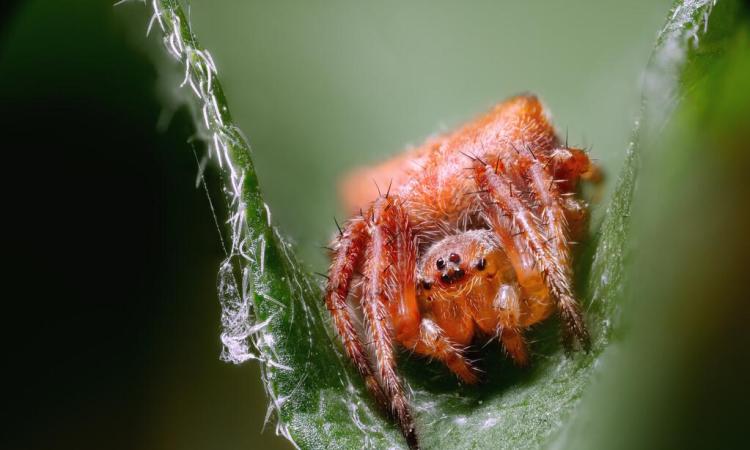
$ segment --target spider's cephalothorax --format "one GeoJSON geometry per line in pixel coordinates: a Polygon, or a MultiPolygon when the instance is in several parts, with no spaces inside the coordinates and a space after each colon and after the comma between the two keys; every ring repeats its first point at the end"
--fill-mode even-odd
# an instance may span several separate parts
{"type": "Polygon", "coordinates": [[[520,96],[505,101],[486,114],[453,133],[431,139],[422,146],[373,169],[360,170],[345,182],[342,191],[346,207],[360,212],[349,220],[334,242],[326,295],[326,304],[345,349],[374,397],[394,417],[412,449],[419,446],[408,402],[395,366],[393,340],[412,352],[439,359],[465,383],[478,382],[476,371],[463,352],[477,334],[495,336],[518,365],[529,362],[522,331],[558,311],[568,344],[575,338],[586,347],[589,339],[572,287],[571,241],[585,233],[587,205],[575,195],[578,179],[598,179],[598,172],[584,152],[559,141],[539,101],[534,96],[520,96]],[[361,339],[348,298],[354,292],[361,307],[367,339],[361,339]],[[386,193],[373,192],[378,184],[389,187],[386,193]],[[362,288],[353,289],[355,279],[362,288]],[[371,342],[369,353],[363,342],[371,342]]]}

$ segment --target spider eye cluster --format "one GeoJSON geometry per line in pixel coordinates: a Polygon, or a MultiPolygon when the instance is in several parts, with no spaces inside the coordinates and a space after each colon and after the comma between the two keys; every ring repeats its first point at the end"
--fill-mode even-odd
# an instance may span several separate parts
{"type": "Polygon", "coordinates": [[[447,271],[441,275],[441,280],[443,283],[450,284],[459,281],[464,277],[465,273],[463,269],[459,268],[454,270],[447,271]]]}
{"type": "MultiPolygon", "coordinates": [[[[459,264],[461,261],[461,257],[459,254],[455,253],[450,253],[448,260],[449,261],[454,264],[459,264]]],[[[445,268],[446,264],[445,260],[441,257],[436,260],[436,265],[437,269],[441,270],[445,268]]]]}
{"type": "Polygon", "coordinates": [[[422,257],[418,265],[418,286],[421,290],[426,291],[438,287],[442,289],[461,285],[467,282],[471,276],[478,276],[480,272],[491,271],[490,263],[493,252],[498,248],[496,241],[490,236],[491,230],[469,230],[462,233],[446,237],[432,246],[422,257]]]}

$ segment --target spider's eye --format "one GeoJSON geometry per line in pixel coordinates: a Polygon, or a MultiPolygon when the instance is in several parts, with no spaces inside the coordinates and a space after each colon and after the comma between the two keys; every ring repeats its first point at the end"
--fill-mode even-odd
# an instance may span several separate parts
{"type": "Polygon", "coordinates": [[[441,276],[441,280],[445,283],[449,283],[451,280],[451,276],[448,275],[448,274],[444,274],[441,276]]]}
{"type": "Polygon", "coordinates": [[[445,266],[445,261],[441,258],[439,258],[436,262],[436,267],[439,269],[443,269],[445,266]]]}
{"type": "Polygon", "coordinates": [[[422,281],[422,285],[423,289],[428,290],[430,290],[432,285],[432,283],[428,281],[422,281]]]}
{"type": "Polygon", "coordinates": [[[455,253],[451,253],[449,256],[449,261],[456,264],[460,263],[461,259],[460,255],[459,255],[455,253]]]}
{"type": "Polygon", "coordinates": [[[477,270],[479,270],[481,271],[485,269],[486,265],[486,259],[484,258],[480,258],[476,265],[477,270]]]}

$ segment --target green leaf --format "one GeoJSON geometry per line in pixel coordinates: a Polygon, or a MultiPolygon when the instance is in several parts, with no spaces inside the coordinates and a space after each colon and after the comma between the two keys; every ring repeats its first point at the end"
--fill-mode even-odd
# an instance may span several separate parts
{"type": "MultiPolygon", "coordinates": [[[[627,300],[636,293],[654,301],[676,282],[670,279],[660,280],[635,270],[632,261],[643,261],[640,234],[630,232],[634,197],[643,201],[643,211],[638,213],[643,235],[652,238],[677,225],[674,219],[648,227],[649,220],[660,216],[647,194],[657,192],[666,197],[680,198],[686,189],[675,174],[695,166],[696,160],[709,165],[713,176],[720,173],[729,158],[736,156],[730,145],[715,153],[703,152],[699,159],[685,158],[701,149],[693,138],[695,127],[683,126],[666,140],[663,129],[678,119],[685,124],[708,124],[715,140],[730,135],[739,128],[738,117],[747,117],[748,70],[732,56],[747,51],[747,23],[738,2],[726,1],[713,9],[710,1],[679,1],[660,35],[645,78],[644,110],[611,202],[598,233],[580,252],[577,267],[578,285],[593,338],[592,351],[567,356],[559,344],[557,325],[553,320],[532,332],[534,359],[531,369],[518,370],[493,346],[483,349],[483,365],[489,382],[478,387],[462,387],[438,364],[404,357],[400,359],[401,371],[411,389],[423,448],[511,448],[557,446],[576,448],[609,446],[618,430],[617,422],[640,417],[613,383],[625,376],[638,377],[630,358],[651,343],[638,336],[653,336],[648,330],[641,332],[633,315],[643,303],[627,300]],[[649,174],[635,190],[641,161],[649,174]],[[738,89],[739,97],[728,94],[725,82],[738,89]],[[622,405],[623,415],[610,413],[612,405],[622,405]],[[598,424],[597,433],[587,433],[591,422],[598,424]],[[693,146],[673,146],[677,141],[693,146]]],[[[197,129],[225,176],[230,229],[229,255],[219,272],[219,293],[224,313],[222,339],[226,347],[224,358],[235,363],[258,358],[279,432],[302,448],[403,448],[405,443],[396,428],[377,411],[358,377],[342,353],[327,316],[319,285],[298,264],[291,248],[271,225],[270,213],[261,196],[249,146],[233,122],[210,55],[199,44],[177,0],[153,1],[154,22],[162,31],[166,50],[180,63],[184,77],[182,92],[190,93],[197,129]]],[[[664,267],[679,267],[695,256],[692,249],[678,244],[680,259],[651,251],[643,253],[663,261],[664,267]]],[[[648,434],[644,426],[632,439],[618,442],[638,442],[648,434]]],[[[655,381],[651,394],[662,385],[655,381]]]]}
{"type": "Polygon", "coordinates": [[[745,330],[750,311],[745,290],[750,218],[746,207],[750,192],[746,172],[750,158],[750,6],[745,2],[727,0],[716,2],[680,2],[661,35],[646,76],[644,118],[639,141],[641,168],[634,199],[631,261],[628,265],[626,286],[629,292],[622,307],[622,337],[609,346],[602,361],[600,381],[587,393],[574,420],[566,428],[565,445],[571,448],[737,448],[747,446],[744,434],[748,396],[746,387],[748,335],[745,330]]]}

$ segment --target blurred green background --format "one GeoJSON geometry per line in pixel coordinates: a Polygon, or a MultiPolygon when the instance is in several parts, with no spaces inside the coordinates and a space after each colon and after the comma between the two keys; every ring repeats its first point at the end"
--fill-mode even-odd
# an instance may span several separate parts
{"type": "MultiPolygon", "coordinates": [[[[260,435],[267,404],[253,363],[235,367],[219,362],[219,307],[215,291],[216,270],[223,254],[205,193],[196,186],[197,164],[185,136],[191,135],[188,114],[165,107],[173,96],[158,75],[165,60],[155,38],[145,39],[146,10],[138,1],[114,8],[109,0],[66,2],[41,0],[10,5],[0,33],[0,96],[5,136],[23,143],[26,165],[8,165],[30,178],[13,186],[21,191],[38,181],[45,186],[43,206],[21,201],[17,218],[43,207],[48,223],[19,223],[21,236],[52,236],[48,251],[25,252],[16,266],[50,268],[39,278],[33,270],[21,270],[31,284],[55,288],[54,296],[43,289],[20,306],[30,320],[10,324],[28,332],[8,357],[14,364],[9,423],[20,422],[4,435],[5,448],[174,448],[179,449],[290,448],[272,433],[273,425],[260,435]]],[[[330,235],[336,207],[336,179],[351,168],[379,160],[469,118],[506,97],[524,91],[536,92],[547,103],[561,132],[568,132],[572,144],[588,146],[611,176],[621,164],[639,102],[639,79],[670,1],[426,2],[278,2],[201,0],[192,2],[190,12],[196,33],[213,55],[234,115],[253,146],[259,177],[276,224],[297,243],[301,256],[313,270],[324,270],[326,261],[319,247],[330,235]]],[[[220,179],[210,167],[207,180],[221,217],[220,179]]]]}
{"type": "Polygon", "coordinates": [[[340,1],[314,2],[293,1],[265,2],[200,0],[191,2],[192,24],[203,45],[213,53],[234,117],[249,138],[262,187],[277,224],[299,243],[300,255],[319,271],[327,264],[318,246],[329,239],[337,203],[336,180],[350,168],[376,162],[422,142],[427,136],[462,123],[509,96],[528,91],[538,94],[546,103],[561,134],[567,133],[572,144],[589,147],[608,173],[615,174],[622,161],[640,101],[640,76],[671,3],[667,0],[611,1],[443,1],[389,2],[340,1]]]}

